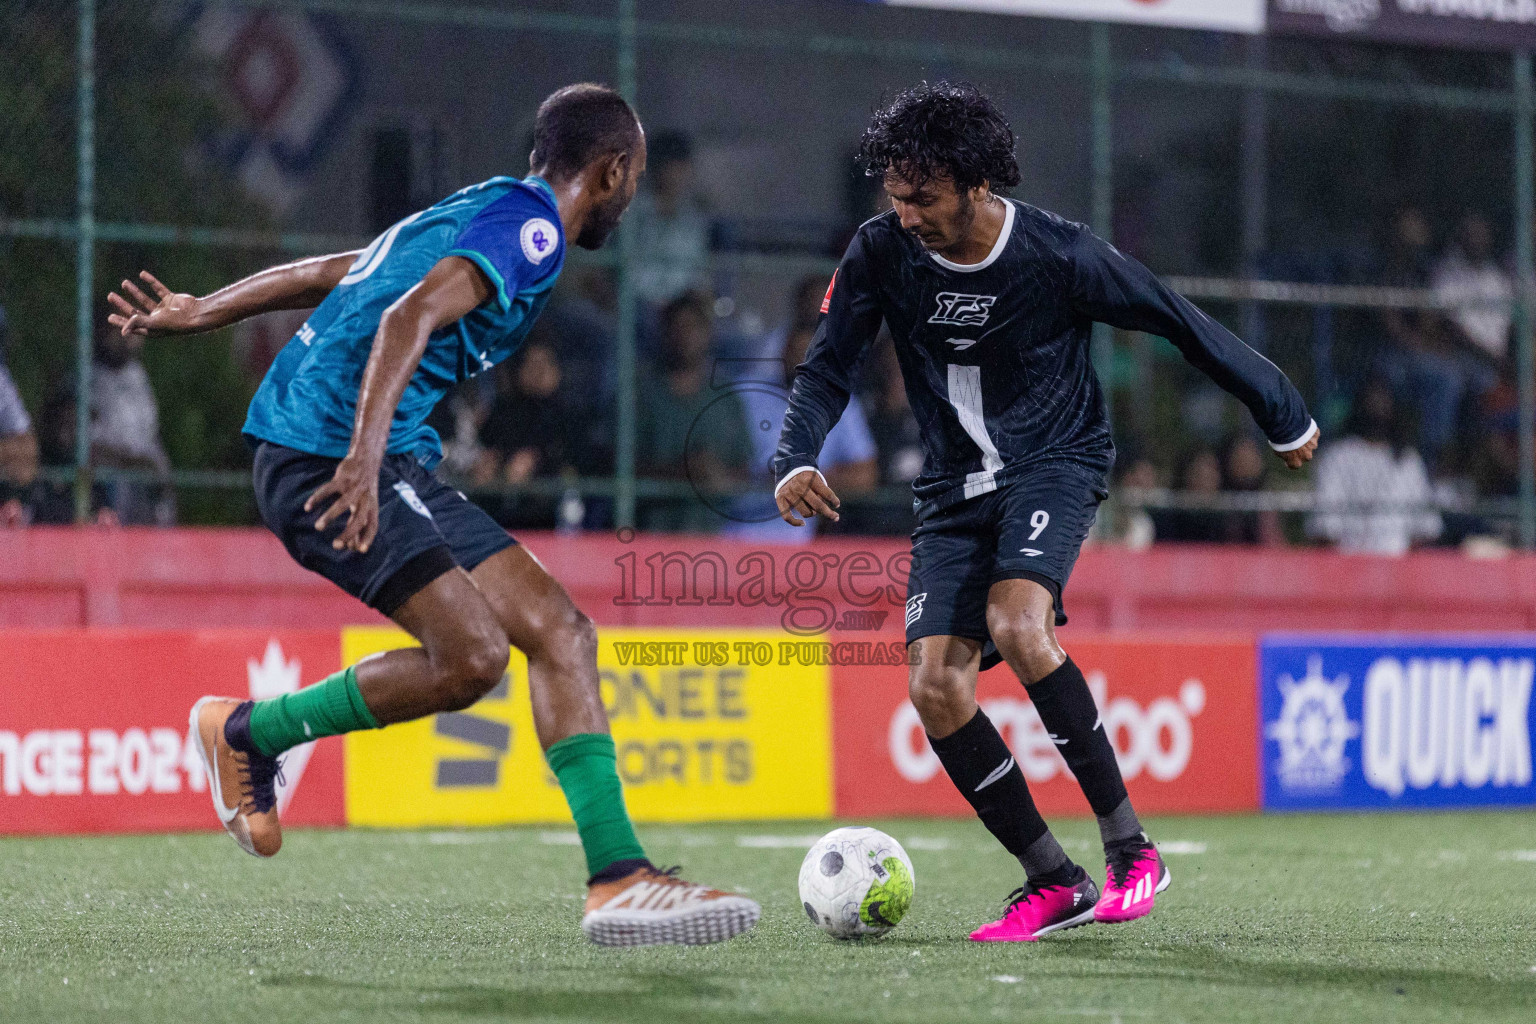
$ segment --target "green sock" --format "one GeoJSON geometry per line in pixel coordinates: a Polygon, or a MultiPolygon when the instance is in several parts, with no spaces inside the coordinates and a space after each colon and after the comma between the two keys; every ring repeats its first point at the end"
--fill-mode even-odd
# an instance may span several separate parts
{"type": "Polygon", "coordinates": [[[355,668],[348,668],[300,691],[256,702],[251,710],[249,728],[251,740],[257,749],[268,756],[274,756],[290,748],[315,739],[365,729],[380,728],[379,723],[368,709],[358,689],[355,668]]]}
{"type": "Polygon", "coordinates": [[[616,764],[616,749],[612,737],[605,733],[572,735],[553,744],[546,752],[548,763],[558,779],[574,818],[586,857],[589,877],[595,875],[620,859],[645,859],[645,854],[636,837],[625,806],[616,764]]]}

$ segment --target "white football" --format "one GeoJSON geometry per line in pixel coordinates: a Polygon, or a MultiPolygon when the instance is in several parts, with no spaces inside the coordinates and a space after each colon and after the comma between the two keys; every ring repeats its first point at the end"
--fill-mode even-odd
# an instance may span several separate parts
{"type": "Polygon", "coordinates": [[[891,931],[908,911],[913,896],[915,879],[910,859],[898,841],[876,829],[867,827],[843,827],[826,834],[808,851],[799,872],[799,892],[806,914],[813,923],[835,938],[844,939],[879,936],[891,931]]]}

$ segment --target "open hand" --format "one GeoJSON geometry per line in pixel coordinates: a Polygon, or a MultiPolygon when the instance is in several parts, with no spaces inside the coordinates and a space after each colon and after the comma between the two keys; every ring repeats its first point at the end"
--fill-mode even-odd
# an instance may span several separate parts
{"type": "Polygon", "coordinates": [[[322,505],[329,498],[334,499],[316,521],[315,529],[320,532],[339,520],[344,512],[348,517],[345,527],[332,542],[333,549],[367,552],[378,530],[378,493],[379,466],[350,454],[339,463],[331,480],[316,490],[305,503],[304,510],[308,512],[322,505]]]}
{"type": "Polygon", "coordinates": [[[202,329],[199,318],[200,300],[193,295],[173,292],[147,271],[141,271],[139,277],[155,293],[153,298],[127,278],[120,283],[121,293],[113,290],[107,298],[116,312],[109,314],[107,321],[125,336],[132,335],[155,337],[177,334],[194,333],[202,329]]]}
{"type": "Polygon", "coordinates": [[[1316,430],[1307,442],[1300,447],[1289,451],[1277,453],[1289,468],[1294,470],[1299,468],[1312,459],[1317,449],[1320,437],[1320,430],[1316,430]]]}
{"type": "Polygon", "coordinates": [[[819,515],[836,522],[839,518],[840,500],[818,471],[806,471],[793,476],[777,491],[775,496],[780,516],[787,522],[796,527],[805,525],[804,520],[819,515]]]}

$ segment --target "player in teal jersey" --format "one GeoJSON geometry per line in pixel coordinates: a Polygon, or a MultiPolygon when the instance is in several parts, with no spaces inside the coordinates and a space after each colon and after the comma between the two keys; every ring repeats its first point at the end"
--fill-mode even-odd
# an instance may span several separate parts
{"type": "Polygon", "coordinates": [[[202,298],[172,292],[146,271],[139,275],[152,294],[125,279],[108,321],[125,334],[156,336],[214,331],[263,311],[316,308],[278,356],[252,402],[243,433],[254,449],[254,480],[261,517],[296,559],[394,620],[422,645],[380,654],[293,694],[256,702],[206,696],[193,707],[188,727],[207,767],[214,806],[229,833],[250,853],[272,857],[282,845],[275,786],[282,752],[313,739],[468,708],[500,682],[513,644],[525,653],[537,736],[570,807],[585,851],[589,878],[583,930],[593,941],[610,945],[715,942],[755,925],[760,908],[750,899],[682,881],[648,861],[629,822],[598,682],[596,629],[538,562],[482,511],[431,473],[442,452],[426,417],[448,388],[516,352],[545,304],[563,264],[567,239],[592,250],[604,244],[633,197],[647,157],[643,129],[629,104],[608,88],[583,83],[556,91],[538,110],[529,178],[491,178],[395,224],[364,250],[302,261],[266,270],[202,298]]]}

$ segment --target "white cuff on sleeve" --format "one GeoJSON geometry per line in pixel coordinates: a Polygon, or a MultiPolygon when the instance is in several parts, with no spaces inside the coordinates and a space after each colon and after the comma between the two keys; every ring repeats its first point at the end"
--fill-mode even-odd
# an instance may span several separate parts
{"type": "Polygon", "coordinates": [[[774,494],[776,498],[779,492],[790,480],[796,476],[806,472],[814,472],[822,481],[825,485],[825,478],[816,466],[806,465],[794,469],[788,472],[778,483],[775,488],[774,494]]]}
{"type": "Polygon", "coordinates": [[[1299,438],[1289,443],[1279,444],[1269,442],[1273,450],[1280,453],[1292,451],[1300,448],[1313,438],[1319,430],[1315,420],[1310,421],[1308,427],[1299,438]]]}

